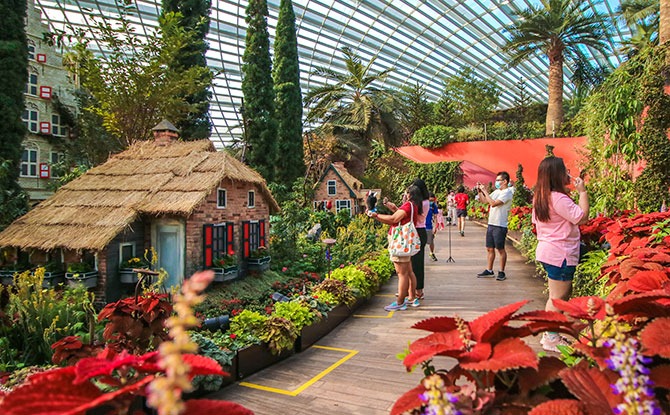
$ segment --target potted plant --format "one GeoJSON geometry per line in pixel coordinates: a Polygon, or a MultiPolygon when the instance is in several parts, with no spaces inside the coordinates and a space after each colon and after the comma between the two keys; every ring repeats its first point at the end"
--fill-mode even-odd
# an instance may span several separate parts
{"type": "Polygon", "coordinates": [[[68,263],[67,272],[64,274],[69,286],[75,286],[81,284],[88,288],[94,288],[97,284],[98,271],[93,268],[89,263],[83,262],[76,263],[68,263]]]}
{"type": "Polygon", "coordinates": [[[231,250],[228,254],[224,254],[215,258],[212,262],[212,270],[215,272],[214,281],[220,282],[233,280],[237,278],[239,274],[238,264],[238,260],[235,252],[231,250]]]}
{"type": "Polygon", "coordinates": [[[247,266],[249,270],[260,271],[264,271],[268,269],[270,264],[271,258],[266,247],[261,245],[257,250],[252,251],[247,259],[247,266]]]}
{"type": "Polygon", "coordinates": [[[119,269],[119,276],[121,283],[133,284],[137,283],[139,278],[137,272],[133,271],[133,269],[150,269],[150,263],[146,260],[142,258],[138,257],[133,257],[121,263],[119,269]]]}

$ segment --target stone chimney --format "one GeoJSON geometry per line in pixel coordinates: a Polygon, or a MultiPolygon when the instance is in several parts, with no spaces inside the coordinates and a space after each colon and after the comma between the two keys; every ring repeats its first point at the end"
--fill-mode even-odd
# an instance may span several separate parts
{"type": "Polygon", "coordinates": [[[153,131],[155,143],[160,146],[164,146],[168,145],[171,141],[177,139],[179,136],[179,131],[172,123],[165,119],[163,119],[160,123],[151,129],[153,131]]]}

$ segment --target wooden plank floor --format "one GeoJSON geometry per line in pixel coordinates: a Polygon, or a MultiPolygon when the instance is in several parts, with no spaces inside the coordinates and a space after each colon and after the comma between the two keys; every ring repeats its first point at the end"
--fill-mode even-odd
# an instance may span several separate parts
{"type": "MultiPolygon", "coordinates": [[[[319,341],[317,345],[357,351],[355,355],[295,396],[291,396],[242,386],[239,382],[208,396],[211,399],[223,399],[237,402],[254,411],[256,415],[312,414],[335,415],[388,415],[395,400],[408,390],[416,386],[421,378],[420,370],[408,374],[396,356],[412,341],[428,333],[410,328],[417,321],[434,316],[457,315],[469,320],[495,308],[524,299],[533,300],[522,310],[543,309],[546,298],[543,280],[534,275],[534,270],[508,241],[507,281],[497,281],[493,278],[479,279],[475,275],[486,267],[486,251],[484,247],[485,228],[472,222],[467,222],[464,238],[453,227],[451,234],[453,263],[445,262],[449,255],[447,230],[439,233],[436,239],[437,263],[426,257],[426,269],[425,298],[420,307],[396,312],[389,319],[382,307],[394,300],[397,283],[395,276],[372,298],[357,311],[356,316],[347,319],[328,335],[319,341]]],[[[348,353],[313,347],[247,378],[243,382],[293,391],[348,353]]],[[[437,368],[450,367],[454,363],[453,359],[440,357],[434,360],[437,368]]],[[[539,337],[528,340],[532,347],[539,351],[539,337]]],[[[497,273],[499,261],[497,257],[495,267],[497,273]]]]}

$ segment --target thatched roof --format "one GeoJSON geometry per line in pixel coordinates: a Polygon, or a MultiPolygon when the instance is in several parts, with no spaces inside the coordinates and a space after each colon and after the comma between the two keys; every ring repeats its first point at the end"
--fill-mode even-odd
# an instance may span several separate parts
{"type": "Polygon", "coordinates": [[[15,221],[0,234],[0,246],[9,246],[50,250],[59,248],[101,250],[118,234],[131,224],[139,215],[146,214],[152,215],[171,214],[187,217],[224,179],[254,183],[269,203],[271,212],[277,212],[279,208],[261,175],[224,152],[217,152],[209,140],[187,142],[175,142],[162,146],[150,141],[139,142],[59,189],[54,195],[15,221]]]}

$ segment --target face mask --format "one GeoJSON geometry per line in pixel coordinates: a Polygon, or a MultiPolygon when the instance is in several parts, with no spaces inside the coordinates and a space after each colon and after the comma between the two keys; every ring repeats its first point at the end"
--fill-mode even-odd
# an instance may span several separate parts
{"type": "Polygon", "coordinates": [[[496,189],[500,189],[501,185],[501,182],[497,181],[495,183],[495,187],[496,189]]]}

